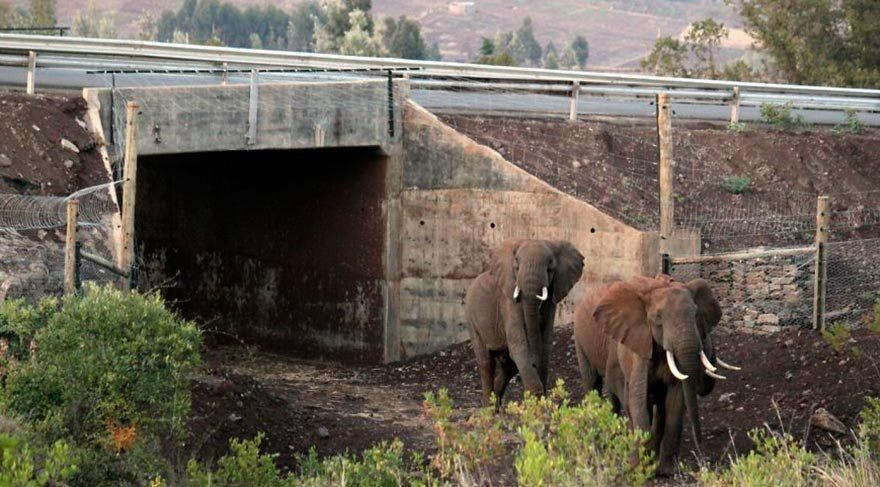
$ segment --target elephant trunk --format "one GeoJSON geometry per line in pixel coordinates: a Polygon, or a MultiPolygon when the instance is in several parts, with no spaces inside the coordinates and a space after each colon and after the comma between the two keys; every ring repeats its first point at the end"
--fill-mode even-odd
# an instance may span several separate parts
{"type": "Polygon", "coordinates": [[[701,454],[701,429],[697,403],[697,394],[703,379],[703,369],[700,358],[700,341],[695,337],[684,339],[675,349],[674,355],[682,370],[689,377],[683,383],[684,401],[691,424],[694,441],[698,454],[701,454]]]}

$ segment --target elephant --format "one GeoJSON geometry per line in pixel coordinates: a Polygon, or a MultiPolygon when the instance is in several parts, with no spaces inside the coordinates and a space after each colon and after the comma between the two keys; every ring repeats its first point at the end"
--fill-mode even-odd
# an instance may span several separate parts
{"type": "Polygon", "coordinates": [[[685,410],[688,414],[696,448],[700,452],[701,432],[696,395],[709,395],[717,381],[723,379],[714,363],[731,370],[740,370],[716,357],[710,333],[722,316],[722,311],[707,282],[701,278],[681,284],[665,274],[654,277],[636,277],[626,281],[617,281],[588,292],[575,310],[574,337],[578,365],[586,390],[600,390],[611,401],[615,410],[625,412],[633,426],[650,433],[649,447],[658,455],[658,474],[667,476],[673,472],[679,448],[685,410]]]}
{"type": "Polygon", "coordinates": [[[556,308],[582,276],[585,258],[570,242],[555,240],[517,239],[504,242],[494,253],[488,270],[479,275],[468,288],[465,299],[465,313],[470,337],[481,379],[483,405],[489,406],[494,392],[496,408],[500,407],[503,395],[510,380],[518,373],[526,390],[539,396],[546,392],[549,364],[556,308]]]}

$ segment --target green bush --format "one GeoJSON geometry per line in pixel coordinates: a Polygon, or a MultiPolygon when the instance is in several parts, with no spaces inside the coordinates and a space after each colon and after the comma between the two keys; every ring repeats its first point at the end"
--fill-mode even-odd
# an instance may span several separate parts
{"type": "Polygon", "coordinates": [[[190,406],[190,378],[199,360],[200,334],[194,324],[181,320],[168,310],[158,295],[124,294],[110,287],[88,287],[83,296],[70,296],[61,302],[45,300],[35,307],[19,302],[0,307],[0,332],[16,345],[7,362],[0,405],[6,413],[19,418],[48,443],[63,438],[80,451],[81,459],[77,483],[122,482],[140,478],[163,463],[161,452],[181,443],[186,432],[185,422],[190,406]]]}
{"type": "Polygon", "coordinates": [[[522,403],[511,403],[506,410],[511,416],[522,445],[514,458],[519,486],[572,485],[643,485],[652,474],[654,465],[651,452],[646,449],[647,433],[629,428],[625,419],[614,414],[609,403],[601,398],[593,391],[585,397],[581,404],[569,404],[563,385],[561,380],[546,397],[536,398],[527,394],[522,403]]]}
{"type": "Polygon", "coordinates": [[[815,457],[787,433],[779,434],[764,430],[752,430],[748,436],[755,444],[755,449],[745,456],[736,457],[727,468],[722,470],[712,470],[703,466],[697,476],[700,484],[709,487],[761,487],[775,485],[782,485],[794,487],[810,485],[810,473],[814,466],[815,457]]]}
{"type": "Polygon", "coordinates": [[[744,175],[727,176],[722,182],[722,187],[731,194],[741,194],[745,192],[750,184],[751,181],[749,177],[744,175]]]}
{"type": "Polygon", "coordinates": [[[735,133],[741,133],[745,131],[746,127],[745,123],[741,122],[736,122],[730,121],[727,126],[728,132],[735,133]]]}
{"type": "Polygon", "coordinates": [[[793,115],[792,110],[793,106],[791,101],[782,105],[766,102],[761,104],[761,118],[762,122],[772,125],[778,128],[787,130],[792,129],[804,129],[809,127],[809,123],[800,115],[793,115]]]}
{"type": "Polygon", "coordinates": [[[36,487],[62,485],[71,479],[77,470],[73,453],[65,441],[58,440],[47,448],[41,448],[30,444],[21,437],[0,434],[0,486],[31,487],[36,487]]]}
{"type": "Polygon", "coordinates": [[[836,126],[831,130],[835,133],[843,133],[858,134],[862,132],[863,127],[856,110],[851,108],[845,109],[844,122],[836,126]]]}

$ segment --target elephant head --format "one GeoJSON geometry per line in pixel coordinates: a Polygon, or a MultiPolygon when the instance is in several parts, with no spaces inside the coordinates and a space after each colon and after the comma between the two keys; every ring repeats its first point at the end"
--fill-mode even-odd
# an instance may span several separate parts
{"type": "MultiPolygon", "coordinates": [[[[611,286],[594,311],[594,317],[605,333],[625,346],[640,359],[651,363],[654,371],[669,369],[670,379],[680,381],[696,445],[700,444],[701,430],[696,398],[698,394],[708,394],[714,385],[714,379],[724,377],[715,373],[716,368],[709,357],[715,357],[709,333],[721,318],[721,310],[706,282],[700,279],[683,284],[659,275],[656,279],[643,278],[628,282],[618,282],[611,286]]],[[[631,383],[630,386],[642,391],[648,384],[631,383]]],[[[646,378],[636,378],[632,380],[649,380],[646,378]]]]}
{"type": "Polygon", "coordinates": [[[490,271],[499,288],[499,299],[511,356],[516,364],[525,385],[533,394],[541,394],[546,385],[536,380],[544,351],[543,325],[552,318],[556,306],[569,292],[581,276],[583,268],[583,256],[571,243],[564,241],[532,240],[517,240],[505,243],[494,256],[490,271]]]}

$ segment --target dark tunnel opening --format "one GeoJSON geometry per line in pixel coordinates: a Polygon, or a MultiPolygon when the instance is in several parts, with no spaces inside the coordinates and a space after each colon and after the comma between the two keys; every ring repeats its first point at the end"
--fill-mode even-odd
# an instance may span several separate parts
{"type": "Polygon", "coordinates": [[[228,152],[143,156],[139,159],[136,216],[140,288],[165,286],[164,294],[184,317],[197,320],[210,335],[228,342],[230,335],[265,349],[299,357],[375,364],[383,359],[383,259],[385,231],[384,211],[386,158],[377,148],[228,152]]]}

